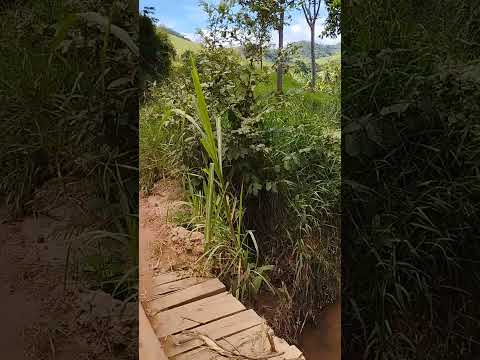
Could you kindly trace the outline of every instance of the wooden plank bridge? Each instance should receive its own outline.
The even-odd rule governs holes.
[[[275,336],[264,320],[253,310],[247,310],[236,298],[226,291],[225,285],[215,278],[193,277],[177,272],[157,274],[153,279],[153,298],[140,306],[140,360],[154,359],[187,360],[209,360],[225,358],[255,360],[306,360],[298,348]]]

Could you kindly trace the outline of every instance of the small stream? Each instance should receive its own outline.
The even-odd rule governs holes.
[[[300,348],[305,356],[306,360],[340,360],[341,356],[341,309],[340,300],[326,308],[319,321],[315,326],[310,325],[305,327],[300,337]]]

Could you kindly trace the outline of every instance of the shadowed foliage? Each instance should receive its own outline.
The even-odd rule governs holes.
[[[0,36],[0,119],[0,164],[0,192],[13,220],[33,213],[48,214],[48,205],[39,208],[34,199],[39,190],[50,183],[60,184],[57,196],[67,199],[78,207],[77,211],[96,220],[78,224],[68,223],[63,237],[70,250],[69,258],[65,260],[78,273],[72,274],[69,265],[65,276],[82,275],[77,280],[87,281],[89,287],[102,289],[121,299],[136,300],[136,273],[138,236],[136,214],[138,210],[138,103],[136,83],[136,74],[138,58],[138,21],[135,1],[85,1],[75,2],[59,1],[20,1],[1,9]],[[67,190],[72,183],[79,183],[87,189],[91,202],[85,203]]]
[[[344,290],[342,294],[343,353],[347,357],[363,357],[370,359],[416,359],[465,358],[478,353],[480,342],[475,335],[479,322],[478,300],[480,286],[478,227],[480,210],[479,149],[480,84],[478,74],[479,46],[474,46],[480,30],[478,1],[468,3],[445,0],[436,2],[389,1],[387,7],[383,1],[351,2],[343,9],[342,100],[343,122],[343,184],[342,262]]]

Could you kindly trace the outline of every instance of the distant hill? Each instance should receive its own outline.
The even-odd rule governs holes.
[[[158,26],[159,29],[165,31],[168,35],[177,52],[177,56],[181,56],[185,51],[190,50],[196,52],[200,50],[202,46],[201,44],[196,42],[192,41],[183,35],[176,31],[165,26],[161,25],[162,26]]]
[[[186,51],[189,50],[196,52],[202,48],[202,45],[189,39],[182,34],[170,28],[159,24],[158,29],[166,31],[175,48],[179,57]],[[340,56],[341,43],[333,45],[328,45],[316,43],[315,46],[315,56],[318,64],[327,62]],[[306,62],[310,61],[310,41],[299,41],[299,42],[292,43],[299,46],[299,53],[297,58]],[[265,59],[267,63],[271,63],[275,61],[277,50],[278,49],[272,48],[265,50]],[[241,54],[244,53],[240,47],[234,47],[234,50]]]
[[[157,27],[162,30],[163,30],[169,34],[186,40],[190,40],[180,33],[164,25],[158,25]]]
[[[315,58],[318,59],[335,55],[339,54],[341,49],[341,44],[339,43],[334,45],[330,45],[315,43]],[[309,41],[300,41],[291,43],[299,46],[299,58],[310,59],[310,55],[311,47]],[[277,51],[275,48],[271,48],[266,51],[266,56],[265,54],[266,59],[270,61],[274,61]]]
[[[329,56],[334,55],[340,52],[341,48],[341,43],[333,45],[328,45],[316,43],[315,46],[315,57],[316,59]],[[294,43],[302,47],[300,49],[300,54],[305,57],[310,58],[311,45],[309,41],[302,41]]]

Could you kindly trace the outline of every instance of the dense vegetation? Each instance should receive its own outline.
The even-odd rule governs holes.
[[[478,334],[480,314],[478,302],[480,287],[478,225],[480,221],[480,151],[480,88],[478,65],[480,50],[478,43],[480,7],[477,2],[462,2],[446,0],[431,2],[396,1],[386,4],[382,1],[355,2],[345,8],[343,39],[342,101],[344,148],[342,153],[344,208],[342,263],[345,289],[342,293],[343,353],[347,358],[384,359],[473,359],[479,352]]]
[[[191,210],[175,216],[185,226],[202,230],[206,239],[203,259],[198,260],[224,280],[235,295],[244,300],[252,300],[263,291],[272,291],[279,303],[273,323],[280,335],[295,341],[304,321],[317,317],[324,306],[336,300],[339,294],[340,276],[339,212],[340,206],[340,65],[329,68],[329,81],[319,81],[317,92],[306,91],[309,76],[301,77],[292,70],[284,74],[284,95],[277,95],[275,69],[255,65],[244,58],[234,49],[218,46],[207,46],[196,52],[187,52],[173,63],[170,76],[162,81],[149,84],[140,112],[140,169],[142,190],[148,192],[160,177],[175,177],[183,180]]]
[[[69,267],[65,271],[66,276],[76,275],[78,280],[86,280],[89,287],[103,289],[118,298],[131,300],[136,298],[138,277],[136,273],[138,234],[136,214],[138,206],[138,141],[138,103],[135,78],[138,57],[137,36],[138,11],[133,3],[111,0],[107,1],[54,2],[34,1],[13,2],[1,8],[0,37],[0,130],[2,137],[0,144],[0,196],[13,220],[32,214],[48,215],[50,208],[60,201],[69,203],[81,215],[73,220],[65,218],[65,232],[56,235],[64,237],[70,248]],[[37,201],[45,187],[55,189],[50,198]]]

